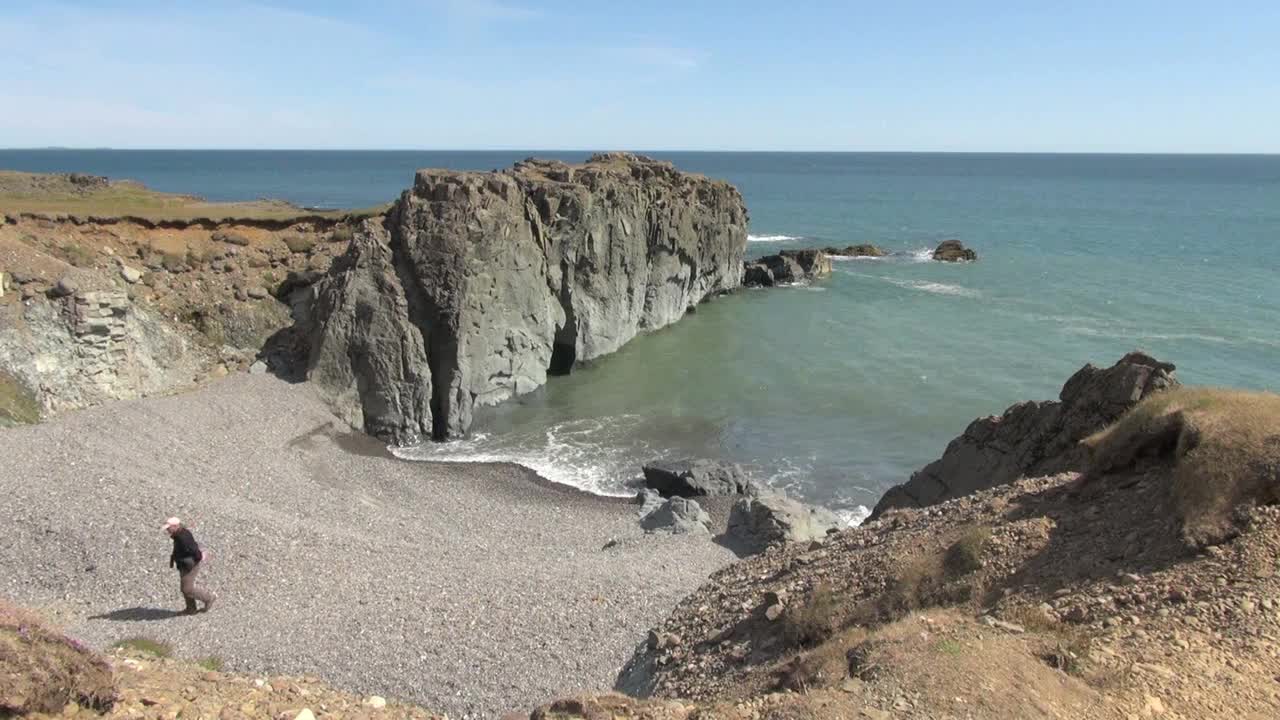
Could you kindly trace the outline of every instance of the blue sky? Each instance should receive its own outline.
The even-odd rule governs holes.
[[[556,2],[529,0],[389,0],[358,9],[346,2],[0,2],[0,147],[75,146],[198,148],[270,148],[882,150],[1121,152],[1280,152],[1280,2],[1125,2],[994,2],[788,2],[720,1]]]

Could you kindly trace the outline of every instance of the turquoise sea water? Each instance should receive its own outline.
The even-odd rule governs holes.
[[[802,497],[852,511],[936,456],[976,416],[998,412],[1016,400],[1053,398],[1068,375],[1086,362],[1109,364],[1134,347],[1175,363],[1186,382],[1268,389],[1280,386],[1280,156],[1138,156],[913,154],[652,153],[688,170],[728,179],[743,190],[751,215],[749,256],[789,247],[875,243],[899,254],[887,259],[839,261],[832,279],[806,287],[744,292],[704,305],[697,313],[527,397],[481,414],[473,439],[409,452],[420,458],[518,460],[559,481],[601,492],[622,492],[642,460],[689,454],[737,459]],[[0,168],[89,172],[140,179],[153,187],[223,199],[281,197],[310,206],[360,206],[388,200],[409,185],[415,167],[497,168],[532,154],[580,161],[587,153],[0,151]],[[947,237],[959,238],[981,254],[977,264],[952,265],[922,261],[919,253]]]

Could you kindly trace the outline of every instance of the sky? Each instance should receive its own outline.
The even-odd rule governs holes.
[[[530,0],[387,0],[369,3],[310,1],[43,2],[0,0],[0,147],[463,149],[541,149],[1102,152],[1280,152],[1280,2],[1247,0],[1225,2],[1082,0],[841,2],[680,0],[565,2]]]

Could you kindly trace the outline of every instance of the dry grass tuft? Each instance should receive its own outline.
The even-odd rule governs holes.
[[[1109,428],[1081,441],[1091,452],[1090,476],[1095,477],[1130,468],[1150,461],[1172,465],[1173,494],[1182,519],[1184,539],[1197,547],[1223,542],[1240,532],[1235,520],[1236,509],[1243,505],[1280,503],[1280,394],[1201,388],[1180,388],[1150,396]]]
[[[964,531],[948,549],[944,559],[944,568],[951,577],[959,577],[978,571],[982,566],[982,554],[991,535],[990,528],[983,526],[972,526]]]
[[[291,253],[298,254],[305,254],[311,252],[317,243],[313,237],[299,234],[290,234],[283,237],[283,241]]]
[[[350,243],[354,238],[354,229],[349,225],[337,225],[332,231],[329,237],[329,242],[340,243]]]
[[[803,602],[788,608],[783,616],[783,636],[791,647],[814,647],[828,640],[839,626],[840,603],[829,585],[818,585],[806,596]]]

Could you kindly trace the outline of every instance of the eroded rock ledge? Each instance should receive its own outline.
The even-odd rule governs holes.
[[[1007,408],[1002,415],[975,419],[964,433],[950,442],[942,457],[915,473],[907,482],[890,488],[872,511],[872,521],[892,508],[929,506],[1026,477],[1045,476],[1068,471],[1079,472],[1087,465],[1087,451],[1079,441],[1111,424],[1148,395],[1179,385],[1172,365],[1135,350],[1107,369],[1088,364],[1067,379],[1057,401],[1021,402]]]
[[[308,375],[352,425],[391,442],[411,443],[428,436],[442,439],[466,433],[476,406],[494,404],[540,387],[550,374],[565,373],[579,363],[614,352],[637,334],[673,323],[707,297],[737,288],[742,280],[747,214],[741,195],[730,184],[680,172],[670,164],[623,152],[596,155],[581,166],[532,159],[496,173],[420,170],[413,188],[402,195],[381,225],[367,221],[333,275],[318,285]]]

